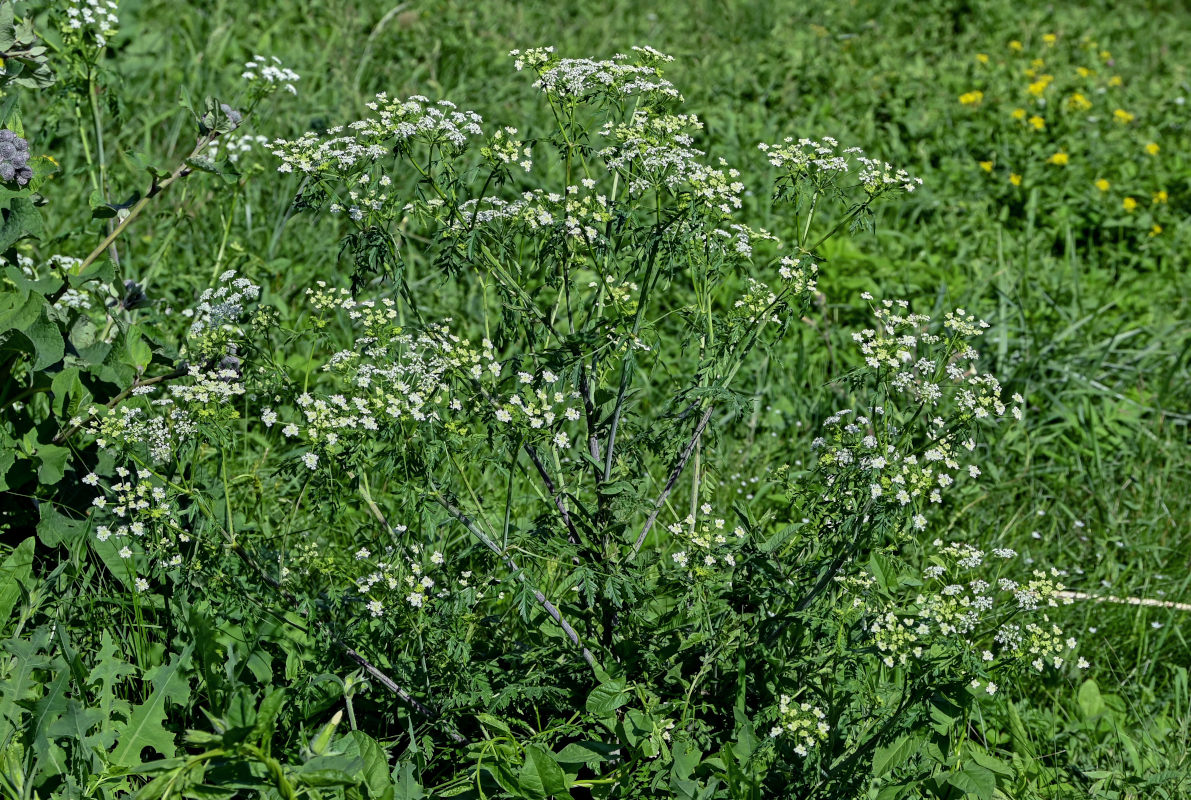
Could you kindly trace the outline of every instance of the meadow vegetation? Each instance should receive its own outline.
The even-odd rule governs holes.
[[[1191,533],[1191,409],[1189,71],[1191,16],[1177,4],[946,2],[453,3],[72,1],[0,3],[0,796],[16,798],[945,798],[1182,798],[1191,793]]]

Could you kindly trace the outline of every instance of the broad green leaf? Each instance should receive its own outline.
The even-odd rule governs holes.
[[[581,741],[568,744],[561,751],[555,755],[555,760],[564,764],[584,764],[597,763],[618,758],[620,749],[619,745],[593,741]]]
[[[630,701],[631,695],[625,691],[625,683],[621,680],[614,680],[600,685],[594,688],[589,695],[586,702],[587,711],[600,717],[608,717],[618,708]]]
[[[44,485],[53,485],[58,483],[64,475],[71,452],[69,448],[50,444],[42,444],[37,447],[36,454],[40,462],[38,468],[38,480]]]
[[[370,800],[379,800],[392,792],[393,788],[387,757],[384,751],[374,739],[361,731],[355,730],[348,733],[337,743],[336,748],[346,756],[358,758],[361,765],[354,774],[361,778]]]
[[[568,796],[565,775],[549,752],[537,745],[530,744],[525,747],[525,758],[518,776],[518,782],[526,797],[541,800],[551,796]]]
[[[192,645],[187,645],[185,649],[168,663],[150,670],[145,677],[146,682],[152,685],[152,690],[145,702],[132,708],[128,722],[119,728],[117,745],[110,755],[111,764],[130,767],[140,763],[142,750],[147,746],[166,758],[171,757],[175,754],[174,735],[163,727],[168,702],[184,704],[189,696],[189,682],[185,672],[189,662]]]
[[[63,544],[71,544],[84,535],[88,525],[86,521],[70,519],[58,512],[51,502],[43,502],[40,506],[40,519],[37,529],[37,538],[44,545],[48,547],[56,547]]]
[[[40,237],[43,233],[43,222],[40,212],[29,199],[22,197],[13,197],[10,202],[8,208],[0,210],[0,252],[5,251],[21,239],[28,237]]]
[[[890,772],[907,761],[917,750],[921,739],[913,735],[905,735],[886,745],[877,748],[874,753],[872,769],[874,777],[880,777]]]
[[[978,798],[978,800],[991,800],[996,788],[996,778],[992,772],[974,763],[968,763],[963,770],[950,773],[947,777],[947,782],[961,791],[965,792],[968,796]]]
[[[59,327],[49,319],[46,300],[37,293],[0,292],[0,352],[5,350],[33,354],[32,370],[42,370],[61,360],[65,352],[64,341]]]
[[[1094,679],[1089,678],[1083,682],[1078,691],[1078,703],[1085,721],[1089,720],[1105,711],[1106,707],[1097,683]]]

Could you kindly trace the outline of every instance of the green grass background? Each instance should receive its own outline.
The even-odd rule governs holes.
[[[104,94],[109,153],[135,149],[170,164],[192,147],[190,122],[178,108],[179,93],[235,98],[241,64],[254,53],[278,56],[302,75],[298,97],[282,96],[255,121],[253,133],[286,137],[351,119],[375,92],[447,98],[533,137],[549,124],[528,80],[513,78],[508,49],[551,44],[563,55],[601,57],[647,43],[677,58],[667,73],[707,125],[700,145],[753,176],[766,169],[757,142],[832,135],[924,177],[924,189],[880,214],[876,232],[827,251],[821,283],[826,303],[802,336],[803,350],[769,369],[794,371],[806,391],[762,424],[793,452],[806,446],[804,431],[832,410],[830,394],[819,389],[858,317],[859,291],[912,298],[922,306],[964,304],[994,324],[983,345],[994,370],[1025,390],[1031,410],[1026,425],[985,457],[986,489],[950,512],[947,536],[990,546],[1013,547],[1039,563],[1068,569],[1070,587],[1084,591],[1191,603],[1191,319],[1185,255],[1191,245],[1187,111],[1177,98],[1191,94],[1191,16],[1180,3],[842,2],[450,2],[431,0],[259,4],[240,0],[190,4],[125,0],[113,53],[123,85]],[[1084,634],[1094,684],[1043,686],[1009,703],[1025,718],[1038,756],[1103,778],[1121,796],[1180,796],[1189,762],[1191,611],[1084,602],[1064,611],[1065,625]],[[1106,169],[1150,138],[1162,142],[1159,171],[1169,196],[1159,236],[1138,235],[1120,215],[1092,213],[1093,187],[1036,183],[1007,195],[999,162],[997,190],[976,163],[1002,154],[998,125],[972,117],[956,98],[974,87],[974,53],[1004,58],[1010,41],[1020,40],[1026,53],[1042,52],[1044,32],[1070,43],[1087,36],[1109,51],[1142,123],[1120,140],[1089,138],[1077,156],[1085,167]],[[153,295],[184,305],[221,270],[235,267],[263,282],[280,306],[320,279],[344,281],[335,224],[287,214],[298,178],[276,175],[268,154],[257,151],[242,166],[271,174],[244,183],[233,206],[215,199],[215,181],[189,181],[134,227],[120,250],[126,276],[139,276]],[[61,252],[87,251],[87,239],[68,233],[90,226],[86,198],[56,199],[51,246]],[[78,142],[55,132],[55,119],[25,122],[47,132],[46,150],[60,155],[65,179],[83,186],[87,169]],[[111,158],[114,195],[142,188],[134,167]],[[783,219],[758,221],[781,234]],[[437,286],[428,274],[420,285],[431,294]]]

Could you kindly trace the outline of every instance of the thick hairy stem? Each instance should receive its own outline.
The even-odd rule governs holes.
[[[639,551],[655,521],[661,509],[681,475],[700,438],[706,427],[714,410],[714,406],[709,406],[701,418],[689,442],[681,453],[678,461],[675,465],[662,492],[655,502],[652,510],[642,530],[636,540],[629,556],[630,560],[635,557]]]
[[[539,474],[546,488],[559,512],[568,531],[568,542],[573,545],[579,546],[581,540],[562,496],[558,491],[535,450],[532,446],[527,444],[524,448]]]
[[[482,543],[496,554],[515,575],[523,583],[528,587],[537,601],[560,627],[575,646],[580,648],[583,658],[589,665],[596,666],[597,662],[589,649],[583,645],[576,631],[542,592],[532,585],[528,577],[512,558],[486,534],[462,511],[450,501],[438,494],[435,499],[450,515],[462,524]]]

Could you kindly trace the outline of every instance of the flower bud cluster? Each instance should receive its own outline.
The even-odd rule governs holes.
[[[511,164],[517,164],[528,173],[532,168],[532,149],[521,141],[515,138],[518,132],[516,128],[507,126],[495,131],[490,138],[488,144],[481,148],[481,154],[491,166],[507,166]]]
[[[2,129],[0,133],[0,178],[7,182],[15,182],[20,186],[26,186],[33,177],[32,169],[28,166],[29,158],[29,149],[28,142],[9,129]]]

